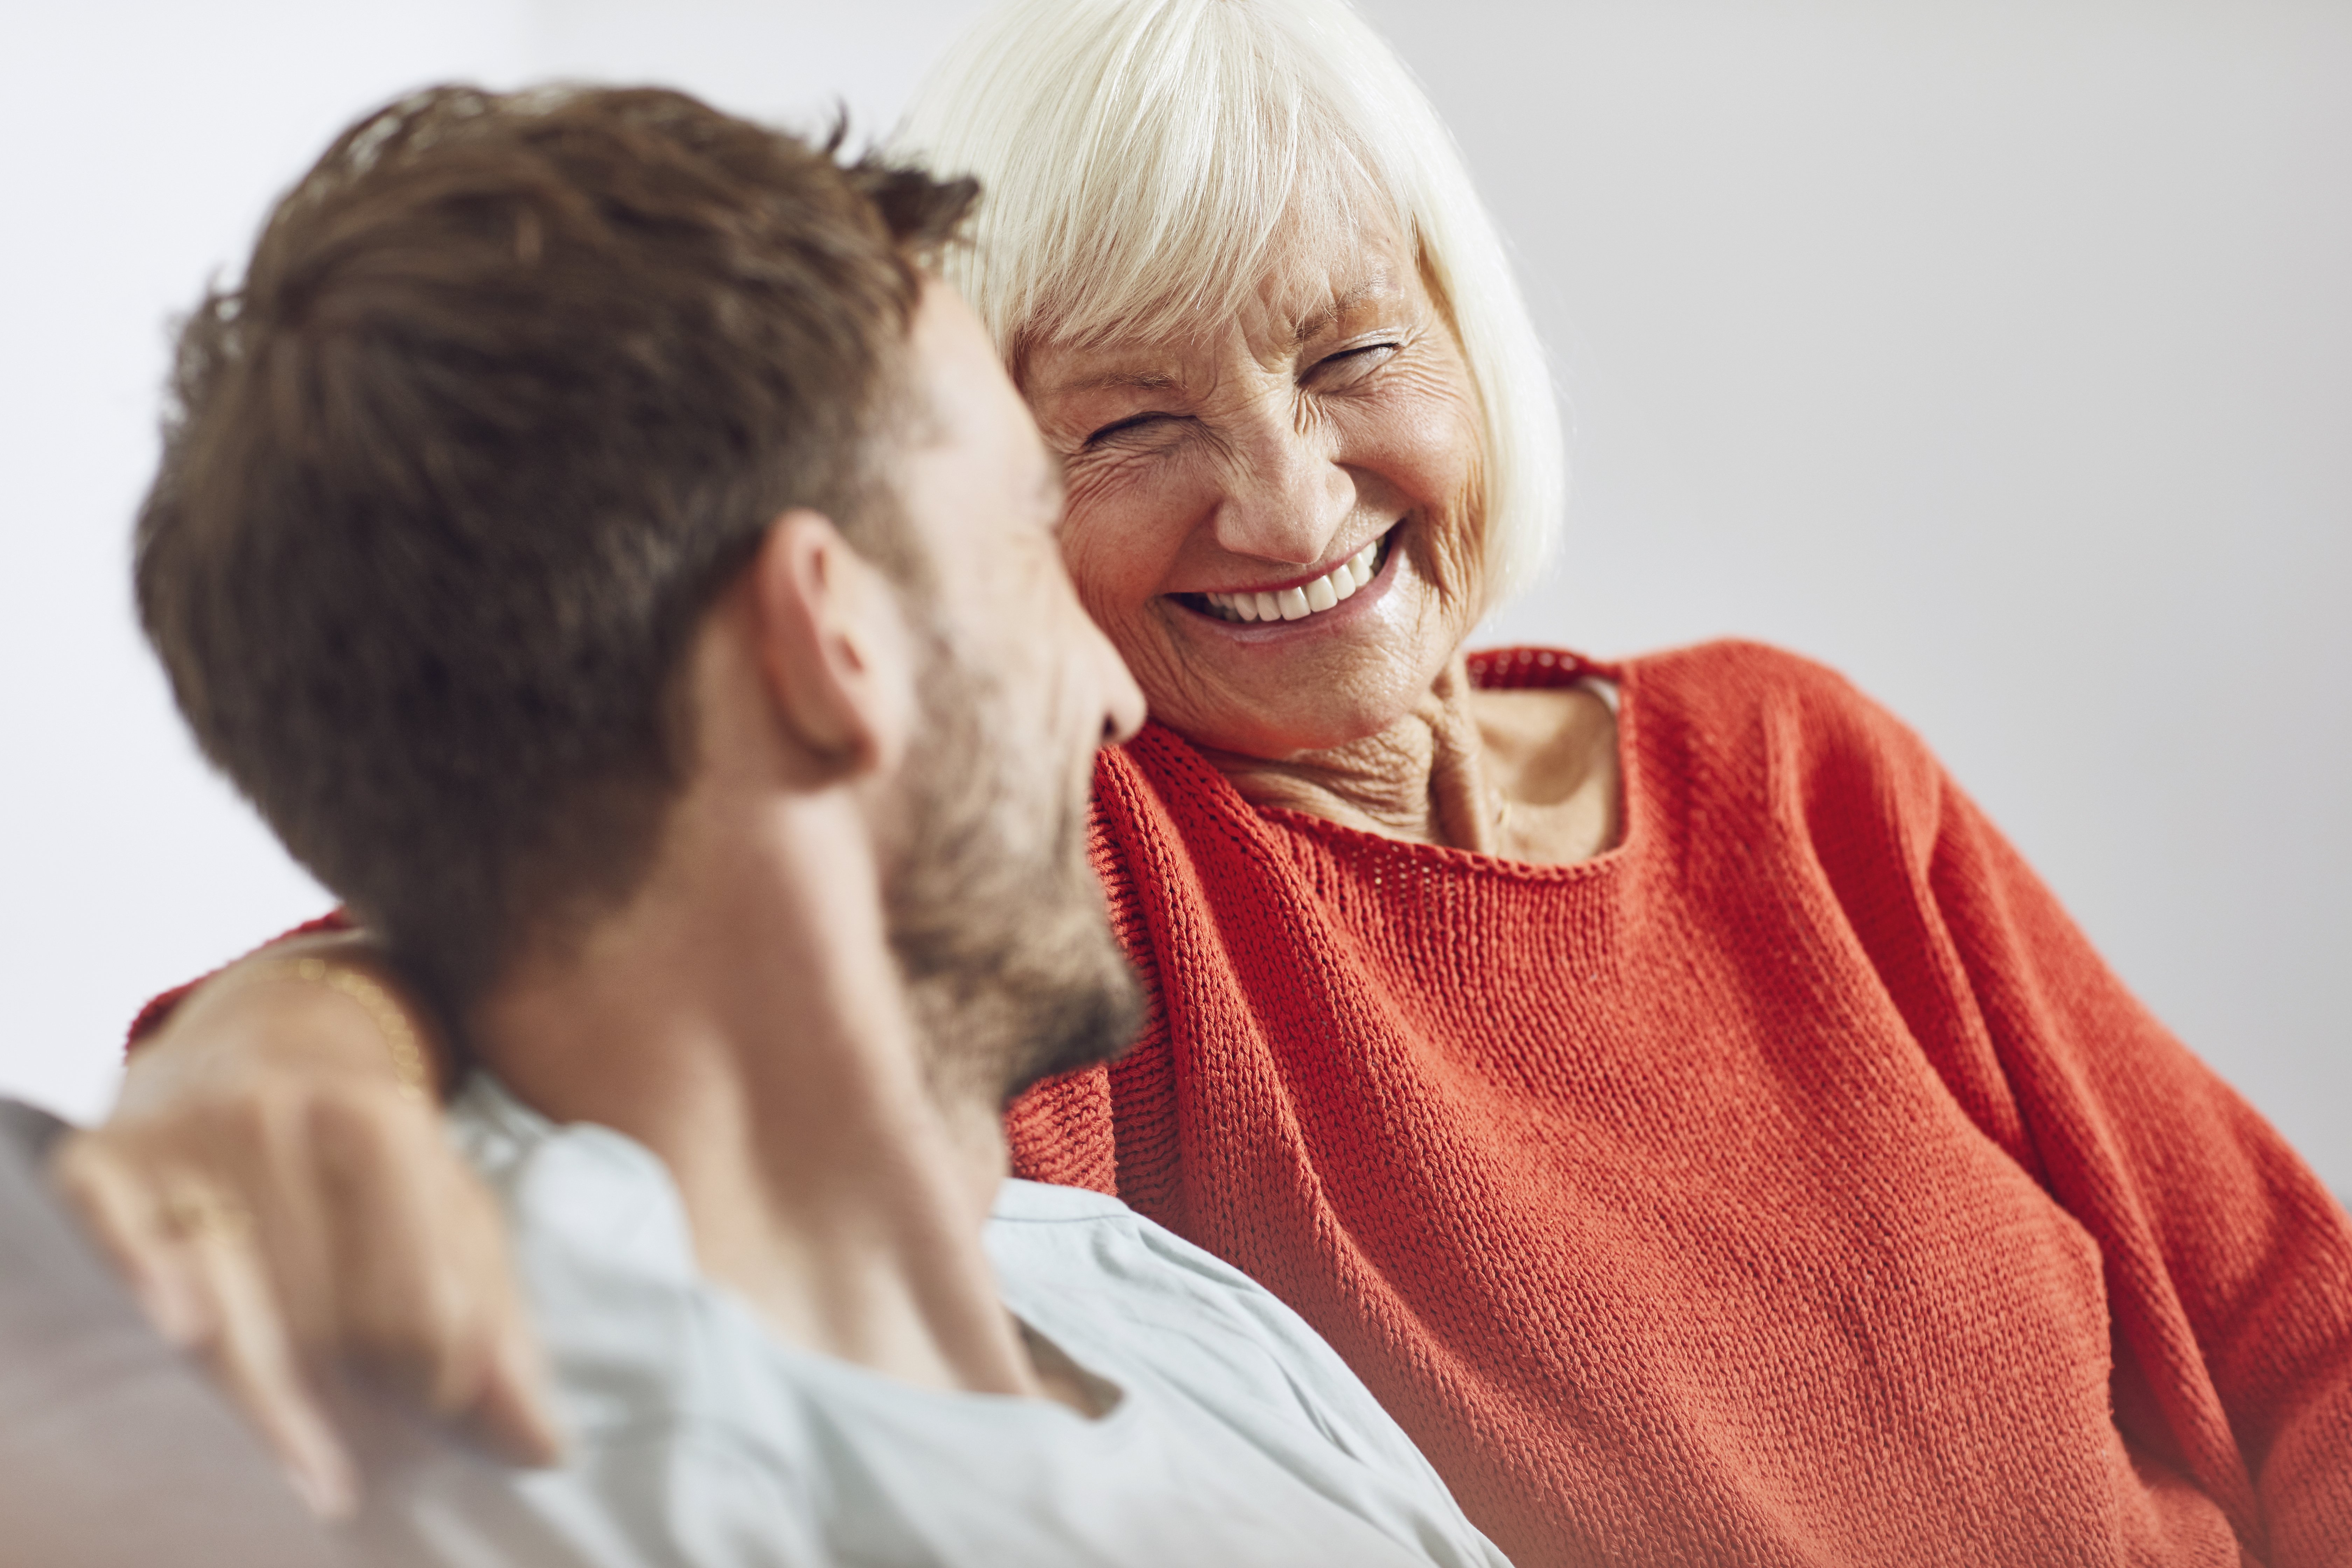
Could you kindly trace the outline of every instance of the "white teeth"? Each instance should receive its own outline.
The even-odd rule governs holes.
[[[1375,541],[1322,577],[1303,585],[1278,591],[1227,594],[1209,593],[1202,595],[1224,618],[1244,623],[1297,619],[1332,608],[1370,582],[1379,563],[1380,540]]]

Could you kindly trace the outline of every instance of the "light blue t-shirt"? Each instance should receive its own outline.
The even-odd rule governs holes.
[[[1120,1394],[1097,1420],[1051,1402],[920,1388],[781,1342],[744,1302],[698,1273],[684,1211],[664,1164],[635,1141],[596,1125],[553,1126],[480,1074],[450,1110],[454,1140],[499,1197],[572,1447],[561,1470],[508,1470],[441,1444],[415,1446],[373,1489],[356,1535],[383,1560],[483,1568],[546,1563],[761,1568],[824,1564],[1118,1565],[1246,1568],[1255,1565],[1504,1564],[1418,1451],[1333,1351],[1288,1309],[1247,1278],[1106,1195],[1008,1180],[984,1237],[1007,1306],[1016,1317]]]

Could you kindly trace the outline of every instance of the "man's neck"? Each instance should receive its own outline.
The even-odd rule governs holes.
[[[625,908],[600,920],[563,952],[525,958],[471,1014],[471,1034],[484,1061],[520,1099],[559,1122],[599,1122],[641,1142],[667,1163],[681,1193],[703,1272],[749,1299],[785,1340],[925,1386],[1034,1394],[1039,1382],[981,1249],[981,1227],[1005,1171],[1005,1151],[992,1106],[940,1104],[928,1086],[886,935],[870,849],[845,795],[821,795],[778,808],[730,805],[723,785],[696,790],[670,815],[655,871]]]

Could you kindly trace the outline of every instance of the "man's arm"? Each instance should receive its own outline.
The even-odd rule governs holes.
[[[185,994],[132,1055],[121,1095],[105,1124],[67,1140],[52,1163],[52,1179],[169,1340],[198,1353],[260,1429],[303,1491],[323,1513],[347,1513],[357,1494],[352,1467],[330,1415],[328,1363],[345,1359],[520,1462],[547,1463],[558,1446],[491,1199],[443,1141],[436,1090],[445,1058],[428,1011],[412,1002],[363,934],[297,936],[237,963]]]

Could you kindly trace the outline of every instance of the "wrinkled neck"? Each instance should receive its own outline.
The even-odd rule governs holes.
[[[1458,650],[1412,709],[1381,731],[1344,745],[1270,760],[1205,748],[1203,753],[1252,805],[1283,807],[1388,837],[1490,853],[1497,852],[1498,795],[1489,780],[1465,657]]]
[[[1381,732],[1347,745],[1272,761],[1204,748],[1209,759],[1252,805],[1286,807],[1381,837],[1464,849],[1539,864],[1573,864],[1603,853],[1621,841],[1624,814],[1615,713],[1599,693],[1584,688],[1480,690],[1470,683],[1465,659],[1457,652],[1420,702]]]

